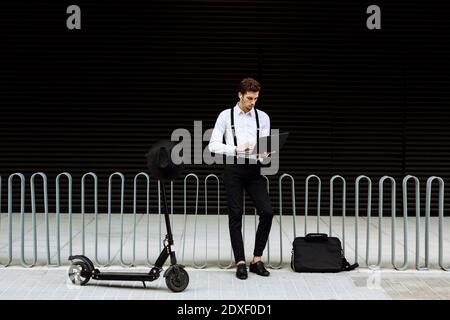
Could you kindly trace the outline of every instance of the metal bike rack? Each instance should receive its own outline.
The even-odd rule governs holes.
[[[207,263],[207,256],[208,241],[207,227],[205,234],[205,259],[203,264],[199,265],[196,263],[195,256],[196,239],[197,229],[197,217],[198,219],[197,212],[195,216],[194,229],[194,236],[193,259],[193,263],[194,267],[198,269],[206,267]],[[220,187],[220,183],[218,178],[215,174],[211,174],[206,177],[204,181],[205,191],[205,218],[208,214],[208,191],[207,182],[210,177],[215,177],[217,181],[217,190],[218,198],[217,200],[218,216],[220,219],[220,193],[219,189]],[[218,263],[220,266],[220,220],[218,219],[219,224],[218,233],[219,250],[218,251]]]
[[[72,256],[72,247],[73,249],[72,240],[72,177],[68,172],[64,172],[57,175],[55,183],[55,196],[56,208],[57,240],[57,265],[60,266],[61,264],[61,246],[60,237],[61,239],[60,222],[60,180],[61,176],[66,176],[68,180],[68,205],[69,225],[68,230],[69,228],[69,256]]]
[[[391,226],[391,246],[392,244],[391,253],[391,263],[393,267],[397,270],[402,271],[406,270],[408,265],[408,254],[407,250],[408,244],[407,245],[408,240],[408,236],[407,232],[408,226],[407,203],[407,193],[405,192],[407,189],[407,180],[409,179],[404,179],[402,183],[402,190],[404,190],[403,197],[403,226],[404,230],[403,243],[404,241],[403,250],[404,260],[402,265],[398,267],[395,263],[396,253],[396,210],[392,210],[391,217],[392,221]]]
[[[415,266],[417,270],[422,271],[428,270],[429,263],[428,254],[428,237],[429,227],[428,225],[429,221],[426,217],[425,236],[425,267],[420,267],[420,182],[417,177],[411,175],[407,175],[403,181],[403,195],[404,207],[407,214],[407,184],[408,180],[412,178],[415,182],[415,199],[416,221],[416,253],[415,260],[416,258]]]
[[[392,177],[388,176],[383,176],[379,181],[379,191],[378,214],[378,257],[377,264],[373,265],[369,264],[370,238],[370,226],[371,214],[368,213],[367,218],[367,224],[366,247],[366,264],[368,268],[373,270],[377,270],[381,268],[382,250],[382,232],[383,210],[383,197],[384,195],[383,190],[384,182],[388,179],[391,183],[391,213],[395,217],[396,205],[396,185],[395,181]]]
[[[149,212],[149,200],[150,182],[150,178],[148,174],[144,172],[139,172],[141,173],[136,174],[134,178],[133,204],[133,256],[132,265],[135,265],[136,257],[136,229],[137,223],[136,219],[137,207],[137,179],[141,176],[145,177],[146,181],[146,215],[148,218]],[[147,262],[149,262],[149,254],[148,256],[149,248],[149,224],[147,218],[147,230],[146,234],[147,239],[146,246],[146,254]]]
[[[21,214],[20,218],[21,230],[21,265],[27,268],[31,267],[35,265],[37,261],[37,235],[36,216],[36,212],[34,208],[32,211],[32,223],[33,243],[33,247],[34,259],[32,263],[28,264],[25,259],[25,213],[24,209],[25,199],[25,190],[21,194],[21,202],[23,201],[23,209],[21,204]],[[24,188],[25,183],[25,179],[23,175],[19,173],[18,176],[23,180],[21,184],[21,188]],[[34,187],[32,187],[32,194],[34,191]],[[34,179],[34,174],[33,177]]]
[[[2,179],[0,175],[0,229],[1,231],[1,226],[2,210],[2,196],[1,198],[2,192]],[[0,266],[3,267],[5,266],[0,262]],[[11,233],[10,231],[9,233]]]
[[[186,182],[189,177],[194,177],[196,181],[196,192],[195,211],[195,215],[197,215],[198,204],[199,188],[199,179],[197,175],[193,173],[189,173],[191,174],[186,175],[184,181],[184,223],[182,236],[183,240],[182,249],[182,254],[181,263],[185,262],[184,261],[185,247],[186,234],[187,214],[187,201],[186,190],[187,190],[186,186]],[[194,240],[196,237],[196,235],[194,231]]]
[[[439,240],[439,255],[438,259],[439,265],[443,271],[450,271],[450,266],[444,266],[443,257],[443,247],[444,243],[443,239],[444,223],[444,182],[442,178],[434,176],[428,177],[426,188],[426,215],[429,219],[431,208],[431,194],[432,184],[434,180],[438,180],[439,186],[439,203],[438,207],[439,215],[439,234],[438,232]]]
[[[339,179],[343,180],[342,181],[343,186],[342,193],[342,241],[343,253],[345,256],[345,248],[346,244],[345,237],[345,229],[346,207],[346,181],[342,176],[338,175],[334,175],[330,180],[330,193],[329,226],[329,236],[332,236],[332,231],[333,215],[334,209],[333,211],[334,197],[334,180]]]
[[[81,251],[84,256],[85,252],[85,243],[86,238],[84,218],[84,206],[85,202],[84,197],[85,192],[84,182],[89,175],[94,179],[94,204],[95,226],[95,262],[98,266],[103,267],[107,265],[107,263],[102,265],[98,259],[98,201],[97,197],[98,193],[97,188],[98,190],[98,179],[96,174],[92,172],[87,172],[89,173],[84,174],[81,180],[81,247]]]
[[[10,208],[9,201],[8,202],[8,237],[9,241],[8,242],[9,260],[6,264],[2,264],[0,261],[0,266],[2,267],[6,267],[11,263],[12,259],[12,208]],[[2,183],[1,176],[0,177],[0,223],[1,221],[1,187]],[[24,198],[24,194],[22,197]]]
[[[49,217],[48,206],[47,177],[43,172],[39,172],[32,175],[30,179],[31,194],[32,214],[34,216],[36,216],[36,210],[35,191],[35,187],[34,180],[37,175],[41,176],[43,180],[44,196],[44,212],[45,220],[46,238],[47,260],[47,266],[57,266],[57,264],[51,264],[50,245],[50,238]]]
[[[233,263],[232,251],[230,247],[230,262],[229,264],[224,266],[220,262],[220,250],[221,246],[220,237],[221,232],[219,231],[221,230],[220,225],[220,180],[217,175],[213,174],[209,174],[205,179],[204,184],[205,182],[205,214],[207,214],[208,210],[208,179],[213,178],[215,178],[217,182],[217,213],[218,221],[217,219],[218,225],[217,233],[218,235],[218,251],[217,262],[218,266],[222,269],[227,269],[231,267]]]
[[[120,213],[121,218],[120,247],[120,262],[122,266],[126,266],[130,267],[131,265],[124,262],[123,259],[123,222],[124,200],[124,182],[125,178],[123,174],[119,172],[114,172],[116,173],[111,174],[108,180],[108,265],[112,262],[110,255],[111,239],[111,213],[112,215],[111,208],[111,203],[112,195],[111,197],[112,186],[111,188],[112,182],[112,178],[116,175],[120,177],[121,182]]]
[[[25,194],[26,182],[25,176],[20,173],[11,174],[8,179],[8,223],[5,227],[8,244],[5,248],[5,259],[0,266],[5,267],[11,265],[13,258],[13,184],[16,177],[20,178],[20,244],[20,264],[24,267],[31,267],[37,264],[38,258],[37,242],[39,234],[38,224],[37,201],[44,207],[46,260],[47,266],[61,266],[62,241],[67,242],[60,237],[66,234],[69,238],[67,243],[69,254],[72,255],[73,247],[73,237],[79,234],[73,230],[73,179],[70,173],[64,172],[57,175],[55,180],[56,228],[56,244],[50,234],[50,214],[48,210],[48,195],[47,176],[41,172],[37,172],[30,177],[31,201],[31,227],[26,230]],[[396,252],[396,218],[396,182],[393,177],[384,176],[379,179],[378,218],[378,259],[370,263],[371,233],[377,224],[371,220],[372,183],[369,177],[362,175],[355,179],[355,262],[358,262],[358,227],[360,211],[360,185],[363,180],[368,182],[367,207],[367,225],[365,262],[369,269],[381,269],[383,249],[383,220],[385,222],[383,203],[385,185],[388,180],[391,187],[391,266],[397,270],[402,271],[408,269],[408,186],[409,180],[413,179],[415,184],[415,217],[416,223],[415,269],[420,270],[429,270],[431,205],[433,185],[437,181],[439,185],[439,211],[438,222],[439,268],[447,272],[450,268],[444,262],[445,229],[444,224],[444,180],[436,176],[429,176],[426,186],[425,223],[425,263],[421,266],[420,243],[421,239],[420,184],[418,177],[408,175],[402,179],[403,226],[403,262],[397,261]],[[111,264],[111,241],[112,207],[111,203],[113,178],[117,175],[121,180],[121,219],[120,264],[127,267],[136,265],[136,244],[138,220],[137,203],[139,179],[145,178],[146,186],[140,185],[146,189],[147,241],[147,263],[151,265],[150,258],[150,176],[143,171],[134,176],[133,229],[132,261],[126,263],[123,256],[130,248],[124,248],[124,208],[125,176],[118,171],[109,176],[108,195],[108,261],[102,265],[99,260],[99,217],[97,196],[98,177],[90,172],[83,175],[81,181],[81,228],[82,254],[85,254],[85,226],[92,221],[85,221],[85,180],[89,177],[93,178],[94,195],[93,212],[95,216],[95,265],[106,266]],[[187,217],[187,184],[189,178],[196,179],[196,197],[194,217],[193,250],[193,268],[205,268],[208,264],[208,236],[205,235],[205,250],[204,260],[198,261],[198,241],[202,241],[203,232],[198,231],[199,218],[198,213],[199,179],[196,174],[191,173],[184,178],[184,217],[182,253],[183,261],[186,247]],[[299,229],[296,222],[295,178],[285,172],[278,179],[280,213],[280,262],[272,266],[271,255],[273,248],[269,241],[267,245],[268,267],[275,269],[281,268],[283,262],[282,219],[286,212],[283,206],[283,181],[288,179],[290,184],[294,239]],[[230,268],[233,264],[232,250],[230,248],[230,264],[221,264],[222,239],[220,224],[220,180],[218,176],[211,174],[205,178],[205,217],[207,221],[211,203],[211,187],[211,179],[216,180],[213,188],[217,187],[218,249],[217,262],[221,269]],[[344,255],[346,248],[346,232],[345,228],[346,210],[346,179],[338,174],[330,178],[329,237],[339,229],[332,229],[335,222],[334,204],[336,195],[335,184],[336,180],[342,180],[342,239]],[[307,222],[310,179],[318,179],[317,230],[319,232],[320,212],[321,182],[319,176],[311,175],[306,178],[305,205],[305,234],[307,234]],[[67,180],[67,212],[61,212],[61,180],[64,176]],[[39,175],[42,179],[43,187],[42,199],[36,199],[35,180]],[[158,205],[160,236],[161,238],[161,210],[160,181],[158,181]],[[68,234],[64,232],[66,228],[61,226],[63,213],[68,215]],[[171,215],[173,224],[173,183],[171,183]],[[2,178],[0,175],[0,212],[1,210],[1,198]],[[56,251],[52,262],[51,243]],[[263,175],[269,192],[269,179]],[[255,208],[255,231],[257,226],[257,212]],[[244,211],[246,203],[244,197],[243,201]],[[9,260],[6,256],[7,249],[9,254]],[[26,242],[30,242],[30,246],[25,246]],[[27,248],[33,252],[26,252]]]
[[[196,207],[194,219],[194,231],[193,252],[193,266],[198,269],[206,267],[207,263],[208,236],[207,227],[205,229],[205,257],[204,264],[198,265],[196,262],[195,257],[197,233],[197,223],[198,217],[197,210],[198,198],[199,186],[198,181],[199,183],[198,175],[197,178],[197,184],[196,203]],[[207,221],[207,201],[206,196],[207,198],[206,191],[206,178],[205,180],[205,218]]]
[[[297,235],[296,234],[296,214],[295,193],[295,181],[291,174],[283,173],[279,178],[279,204],[280,216],[282,216],[282,212],[283,208],[282,201],[283,198],[282,193],[282,180],[287,177],[291,180],[291,192],[292,198],[291,196],[292,204],[293,225],[293,235],[294,239]]]
[[[359,262],[358,261],[358,229],[359,207],[359,187],[360,181],[365,178],[368,182],[368,189],[367,212],[367,216],[369,217],[371,213],[371,202],[372,196],[371,192],[372,188],[372,182],[370,178],[364,175],[359,175],[361,176],[358,176],[355,182],[355,263]],[[366,248],[366,258],[367,256],[368,248]],[[369,228],[369,224],[367,222],[367,228]]]
[[[315,232],[319,233],[320,232],[319,228],[320,220],[320,207],[321,187],[321,179],[316,175],[310,175],[306,178],[305,185],[305,236],[307,233],[307,220],[308,212],[309,186],[309,180],[312,178],[316,178],[318,181],[318,188],[317,207],[317,231]]]
[[[161,186],[161,182],[159,179],[157,183],[158,195],[158,227],[159,227],[158,239],[161,239],[162,234],[162,230],[161,221],[162,223],[161,216],[162,212],[161,199],[161,191],[162,193]],[[162,245],[160,241],[159,244],[159,248],[158,252],[160,252],[162,247]]]
[[[12,209],[13,211],[12,204],[12,179],[16,176],[20,177],[21,183],[21,206],[20,211],[22,220],[25,208],[25,178],[23,174],[19,173],[14,173],[9,176],[8,181],[8,229],[9,233],[8,238],[8,247],[9,259],[6,264],[1,264],[2,267],[6,267],[11,264],[12,260]],[[23,224],[21,220],[21,225],[23,229]],[[23,258],[24,254],[22,251],[22,258]],[[22,231],[22,236],[24,233]],[[36,252],[35,255],[36,258]],[[22,247],[23,249],[23,244]]]
[[[272,265],[270,261],[270,241],[267,242],[267,264],[270,268],[275,269],[280,269],[282,266],[283,261],[283,257],[282,252],[283,252],[282,241],[282,213],[280,210],[280,217],[279,221],[280,229],[279,233],[280,239],[280,260],[278,264],[279,265]],[[270,194],[270,182],[267,176],[263,176],[266,180],[266,186],[268,194]],[[256,225],[255,223],[255,233],[256,231]],[[256,218],[256,214],[255,217]],[[256,223],[256,219],[255,220]]]
[[[85,215],[84,217],[85,211],[85,181],[86,177],[91,176],[94,182],[94,204],[95,226],[95,261],[96,265],[102,267],[107,266],[108,262],[105,264],[101,264],[98,259],[98,179],[96,174],[90,172],[83,175],[81,181],[81,217],[82,223],[81,221],[82,229],[82,255],[85,255]]]

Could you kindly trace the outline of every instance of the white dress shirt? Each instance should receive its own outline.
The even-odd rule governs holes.
[[[215,124],[208,147],[210,152],[222,154],[229,156],[234,156],[236,155],[235,151],[236,147],[234,144],[233,135],[231,128],[231,116],[230,114],[231,108],[229,108],[220,113]],[[257,130],[255,112],[254,108],[246,113],[240,109],[237,103],[233,109],[235,130],[237,141],[237,146],[247,143],[252,144],[254,148],[256,148]],[[270,118],[266,113],[258,109],[258,113],[260,133],[259,137],[270,136]],[[225,145],[223,142],[223,136],[225,133]],[[245,156],[245,153],[241,153],[237,156]],[[256,154],[252,156],[252,158],[256,158]]]

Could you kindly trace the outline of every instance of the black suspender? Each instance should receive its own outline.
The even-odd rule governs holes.
[[[237,148],[237,139],[235,131],[234,118],[234,108],[233,106],[230,110],[231,121],[232,137],[233,135],[234,144]],[[259,132],[260,134],[259,119],[257,110],[255,107],[255,115],[257,128],[256,141],[257,139],[256,146],[256,154],[259,154]]]
[[[259,121],[258,113],[255,107],[254,111],[255,109],[255,115],[257,128],[256,137],[256,153],[258,158],[259,150],[259,137],[260,135],[259,132],[260,134]]]
[[[231,119],[231,126],[232,134],[234,142],[234,146],[238,147],[237,146],[237,139],[235,131],[234,120],[234,107],[232,107],[230,111]]]

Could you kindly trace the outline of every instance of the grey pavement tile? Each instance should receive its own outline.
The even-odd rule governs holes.
[[[77,287],[68,282],[67,271],[68,239],[67,235],[62,235],[62,252],[61,259],[65,266],[58,268],[46,267],[46,250],[44,246],[38,250],[38,266],[28,269],[20,267],[20,237],[14,236],[14,258],[12,267],[0,269],[0,299],[48,299],[89,300],[94,299],[105,300],[127,299],[136,300],[147,299],[151,300],[166,299],[180,300],[187,299],[222,299],[239,300],[254,299],[258,300],[297,299],[369,300],[376,299],[450,299],[450,274],[440,270],[435,261],[435,252],[430,255],[432,262],[430,271],[415,271],[412,262],[415,258],[412,250],[414,243],[410,245],[409,257],[410,261],[408,271],[401,272],[390,269],[389,241],[383,243],[383,266],[382,271],[373,272],[364,267],[364,240],[358,249],[361,268],[355,271],[335,274],[312,274],[292,272],[289,266],[292,231],[292,217],[283,217],[282,227],[283,261],[282,270],[270,270],[272,274],[266,279],[250,273],[247,281],[237,280],[234,274],[235,269],[220,269],[217,265],[217,237],[217,219],[207,220],[213,226],[208,229],[208,248],[205,247],[204,232],[199,233],[196,251],[197,263],[201,263],[207,250],[208,258],[208,265],[206,269],[192,269],[193,243],[193,216],[188,217],[188,236],[183,250],[181,234],[183,229],[181,221],[175,216],[175,247],[179,261],[183,252],[191,283],[185,292],[175,294],[169,291],[162,277],[155,281],[147,283],[147,288],[143,290],[141,282],[108,282],[91,280],[87,286]],[[136,261],[140,267],[131,269],[116,267],[119,263],[120,237],[120,219],[114,216],[111,254],[115,265],[110,269],[115,271],[132,272],[146,270],[146,239],[137,239]],[[151,216],[152,228],[150,252],[152,262],[156,258],[161,247],[158,232],[158,220],[156,216]],[[276,217],[270,239],[271,261],[276,264],[279,259],[279,222]],[[221,255],[224,265],[229,263],[228,257],[230,250],[226,219],[221,219],[222,226],[221,239]],[[94,251],[93,216],[86,215],[86,237],[87,243],[86,254],[93,258]],[[131,261],[132,235],[127,216],[124,237],[124,260]],[[353,223],[350,219],[346,224],[349,232],[346,237],[346,258],[354,258],[354,250]],[[248,216],[246,222],[246,252],[251,254],[254,229],[254,221],[252,216]],[[101,216],[99,222],[103,230],[99,239],[103,239],[99,247],[103,252],[106,247],[106,216]],[[371,228],[371,262],[376,258],[376,225]],[[78,229],[74,230],[73,253],[80,252],[81,235]],[[32,242],[27,237],[27,262],[32,259]],[[6,243],[2,237],[0,260],[5,261]],[[400,231],[397,238],[397,250],[402,258]],[[321,228],[326,231],[328,220],[321,216]],[[146,223],[138,224],[138,232],[146,233]],[[56,261],[56,248],[51,246],[52,261]],[[308,220],[308,225],[315,225],[315,217],[311,216]],[[104,262],[107,256],[100,251],[99,259]],[[436,237],[430,237],[431,245],[436,245]],[[385,229],[390,230],[390,223],[384,220]],[[360,238],[364,239],[365,228],[361,228]],[[74,225],[79,225],[78,217],[74,214]],[[143,215],[138,215],[138,221],[147,221]],[[339,235],[341,231],[339,224],[334,229]],[[366,221],[362,218],[359,226],[364,226]],[[43,231],[43,224],[41,220],[39,231]],[[299,221],[303,221],[303,217],[298,217]],[[31,225],[27,219],[27,226]],[[340,222],[337,216],[335,221]],[[44,239],[39,238],[43,244]]]

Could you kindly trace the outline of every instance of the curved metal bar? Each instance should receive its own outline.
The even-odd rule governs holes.
[[[9,246],[8,244],[9,250],[9,260],[6,264],[2,264],[0,261],[0,266],[2,267],[6,267],[11,263],[12,259],[12,201],[10,206],[10,201],[8,198],[8,230]],[[0,175],[0,214],[1,212],[1,188],[2,180]],[[9,181],[8,179],[9,186],[9,190],[11,190],[11,186]],[[22,194],[22,198],[24,198],[25,194]],[[1,219],[1,213],[0,215],[0,221]]]
[[[149,194],[150,182],[150,178],[148,174],[144,172],[141,172],[134,176],[134,183],[133,204],[133,260],[132,264],[135,265],[136,253],[136,232],[137,222],[136,218],[137,208],[137,180],[139,176],[144,176],[146,180],[146,213],[148,216],[149,212]],[[148,231],[147,234],[147,261],[148,259],[148,242],[149,244],[148,237]]]
[[[48,198],[47,177],[43,172],[39,172],[32,175],[30,179],[31,195],[32,214],[35,216],[36,214],[35,191],[35,187],[34,180],[37,175],[41,176],[43,180],[44,194],[44,214],[45,218],[46,236],[47,261],[47,266],[59,266],[56,264],[51,264],[50,245],[50,234],[48,210]]]
[[[278,194],[280,206],[280,216],[284,215],[283,214],[283,190],[281,187],[282,180],[286,177],[288,177],[291,179],[292,207],[292,224],[293,226],[294,240],[296,236],[297,238],[296,220],[296,216],[297,212],[295,202],[295,182],[294,177],[287,173],[283,173],[278,180]]]
[[[305,190],[305,236],[307,233],[307,223],[308,209],[308,205],[309,191],[308,193],[309,185],[309,180],[312,178],[316,178],[318,181],[318,187],[317,208],[317,232],[320,232],[319,228],[320,220],[320,207],[321,187],[321,179],[316,175],[310,175],[306,178],[305,185],[306,183]]]
[[[2,192],[2,179],[0,175],[0,229],[1,231],[1,226],[2,210],[2,196],[1,198]],[[0,263],[0,266],[4,267],[3,264]],[[10,231],[9,233],[11,233]]]
[[[342,197],[342,239],[343,253],[345,256],[345,249],[346,245],[345,236],[345,229],[346,207],[346,179],[339,175],[334,175],[330,180],[330,200],[329,223],[329,236],[332,236],[332,232],[333,212],[333,207],[334,197],[333,199],[334,191],[334,180],[339,179],[341,179],[343,184]]]
[[[221,265],[220,260],[220,207],[220,181],[217,175],[213,174],[209,174],[205,179],[204,181],[205,189],[205,213],[207,216],[208,208],[208,185],[207,183],[209,178],[213,177],[216,179],[217,183],[217,213],[218,221],[217,219],[218,225],[218,249],[217,262],[218,266],[222,269],[230,268],[232,264],[232,258],[230,254],[230,264],[226,266]]]
[[[21,223],[21,262],[22,266],[29,268],[35,265],[37,261],[37,235],[36,214],[34,196],[34,182],[31,187],[32,199],[33,206],[32,213],[32,222],[33,244],[34,259],[32,263],[28,264],[25,259],[25,221],[24,210],[21,209],[21,215],[20,219]],[[19,174],[21,180],[24,179],[24,175]],[[21,187],[24,187],[25,182],[23,180]],[[30,181],[34,181],[34,174]],[[22,208],[22,203],[21,206]]]
[[[379,191],[378,214],[378,259],[376,265],[370,265],[369,261],[369,257],[370,239],[370,223],[371,215],[368,215],[367,225],[366,246],[366,265],[372,270],[381,268],[382,250],[382,234],[383,202],[384,191],[383,193],[384,182],[387,180],[391,180],[391,215],[394,214],[395,216],[396,204],[396,183],[393,177],[387,176],[383,176],[379,181]],[[395,246],[395,243],[392,244]]]
[[[420,182],[417,177],[411,175],[407,175],[403,181],[403,195],[404,211],[407,215],[407,181],[412,178],[415,182],[415,199],[416,221],[416,254],[415,258],[416,260],[415,265],[416,269],[421,271],[428,270],[428,243],[426,238],[425,252],[426,250],[425,256],[426,254],[425,263],[425,267],[421,267],[419,263],[420,257]],[[429,229],[428,226],[428,219],[426,219],[426,232],[427,234]]]
[[[95,262],[97,266],[103,267],[108,264],[101,264],[98,259],[98,203],[97,199],[98,191],[98,180],[97,175],[92,172],[90,172],[83,175],[81,181],[81,209],[82,231],[82,254],[85,255],[85,216],[84,218],[85,210],[85,180],[87,176],[91,176],[94,181],[94,204],[95,226]]]
[[[218,223],[218,259],[217,261],[219,266],[221,266],[220,263],[220,183],[219,179],[215,174],[211,174],[206,177],[204,181],[205,191],[205,215],[207,218],[208,210],[208,191],[207,182],[210,177],[214,177],[217,181],[217,201]],[[207,263],[207,250],[208,244],[207,237],[207,231],[205,237],[205,260],[204,264],[200,265],[196,264],[195,257],[195,248],[196,236],[197,214],[195,217],[195,224],[194,241],[193,260],[193,264],[195,268],[202,268],[206,267]]]
[[[149,252],[150,234],[150,203],[148,203],[147,211],[146,216],[147,216],[146,233],[146,264],[149,266],[154,266],[154,265],[150,260]],[[148,184],[147,195],[147,199],[151,198],[150,197],[150,184]]]
[[[55,183],[56,185],[55,189],[56,195],[56,206],[57,240],[57,254],[58,266],[62,265],[61,264],[60,241],[60,185],[59,181],[62,176],[66,176],[68,180],[68,204],[69,226],[69,256],[72,256],[72,177],[68,172],[64,172],[57,175]]]
[[[186,187],[186,183],[187,179],[191,176],[195,178],[196,180],[196,194],[195,211],[195,215],[197,215],[198,204],[199,188],[199,179],[197,175],[193,173],[189,173],[191,174],[186,175],[184,181],[184,224],[182,237],[183,239],[182,251],[183,249],[181,263],[183,264],[184,260],[185,248],[186,233],[187,215],[187,204]],[[196,230],[194,230],[194,251],[195,253],[195,248]]]
[[[120,251],[119,255],[120,262],[123,267],[128,267],[133,266],[124,262],[123,257],[123,226],[124,192],[124,184],[125,176],[120,172],[115,172],[109,176],[108,183],[108,264],[111,264],[110,252],[111,242],[111,221],[112,207],[111,203],[112,195],[111,197],[112,189],[112,178],[116,175],[120,177],[121,185],[120,208],[121,223],[120,234]]]
[[[404,258],[403,263],[400,267],[395,264],[396,252],[396,210],[392,210],[391,215],[392,220],[391,227],[391,263],[393,267],[397,270],[402,271],[406,270],[408,266],[408,253],[407,249],[408,235],[408,226],[407,203],[407,192],[406,194],[407,186],[407,181],[409,178],[405,179],[407,180],[403,179],[402,185],[403,193],[403,225],[404,229],[403,240],[404,244],[403,248],[403,252]],[[392,202],[395,204],[395,201]]]
[[[279,264],[275,266],[270,263],[270,238],[268,239],[267,244],[267,264],[270,268],[274,269],[278,269],[281,268],[281,264],[283,263],[283,249],[282,238],[281,219],[281,214],[280,217],[280,262]],[[270,194],[270,183],[269,178],[263,175],[263,176],[266,180],[266,184],[267,194]],[[256,239],[256,229],[257,231],[256,222],[256,207],[255,210],[255,241]]]
[[[366,179],[368,182],[368,191],[367,212],[367,216],[369,217],[371,213],[371,198],[372,182],[370,178],[364,175],[359,175],[355,181],[355,263],[359,262],[358,261],[358,231],[359,209],[359,184],[362,179]],[[367,227],[369,227],[369,224],[367,224]],[[367,253],[367,249],[366,247],[366,251]]]
[[[283,197],[282,192],[282,184],[283,180],[287,177],[291,180],[291,189],[292,195],[291,193],[292,205],[292,211],[294,226],[293,228],[294,236],[295,237],[296,230],[295,227],[296,207],[295,202],[295,179],[289,174],[285,173],[280,176],[278,180],[279,194],[279,222],[280,228],[279,232],[280,238],[280,262],[276,265],[272,265],[270,261],[270,242],[268,242],[268,267],[275,269],[281,269],[283,261],[282,230],[282,226],[283,206],[282,201]],[[268,193],[269,191],[269,185],[267,184]],[[268,184],[268,180],[266,176],[267,182]]]
[[[443,257],[443,249],[444,243],[443,238],[444,224],[443,226],[444,214],[444,182],[442,178],[436,176],[432,176],[428,178],[426,188],[426,215],[428,219],[430,218],[431,204],[431,194],[432,184],[434,180],[438,180],[439,186],[439,206],[438,204],[439,216],[439,258],[438,258],[441,269],[445,271],[450,271],[450,266],[444,266]]]
[[[9,176],[8,181],[8,225],[9,225],[8,229],[9,247],[8,245],[9,259],[6,264],[1,264],[2,267],[6,267],[11,264],[12,260],[12,209],[13,211],[12,204],[12,179],[16,176],[20,177],[21,183],[21,220],[23,219],[23,215],[25,208],[25,178],[23,174],[19,173],[14,173]],[[23,223],[21,223],[22,227],[23,229]],[[21,233],[24,234],[24,232]],[[23,259],[23,253],[22,256]],[[36,253],[35,256],[36,259]],[[22,247],[23,249],[23,244]]]
[[[280,228],[280,255],[281,259],[279,264],[277,266],[273,266],[270,262],[270,241],[267,242],[267,253],[268,265],[270,268],[277,269],[281,268],[282,260],[282,223],[281,214],[280,216],[280,222],[279,220]],[[270,182],[267,176],[263,175],[266,181],[266,186],[268,194],[270,194]],[[255,230],[257,230],[256,223],[256,208],[255,211]]]
[[[193,258],[193,266],[198,269],[203,268],[205,268],[207,264],[207,257],[208,239],[207,226],[207,222],[206,220],[205,227],[206,225],[205,230],[206,230],[205,235],[205,258],[204,263],[200,265],[196,264],[195,257],[196,242],[197,228],[197,209],[195,213],[194,228],[194,237]],[[205,179],[205,217],[207,221],[207,180],[209,176],[208,175]],[[219,181],[217,178],[218,184],[218,214],[220,210],[220,202],[219,185]],[[197,188],[197,201],[198,199],[198,186]]]
[[[162,229],[161,222],[162,224],[161,215],[162,211],[161,200],[161,192],[162,194],[161,182],[159,179],[157,184],[158,192],[158,219],[159,231],[159,235],[158,239],[162,239]],[[162,249],[161,241],[159,241],[159,252],[161,252],[161,247]]]
[[[220,237],[220,205],[220,180],[217,175],[213,174],[209,174],[205,179],[205,212],[207,212],[207,203],[208,185],[207,183],[209,178],[215,178],[217,182],[217,203],[218,231],[218,256],[217,260],[218,266],[222,269],[230,269],[233,264],[232,250],[230,247],[230,262],[229,264],[224,266],[220,262],[220,250],[221,246]]]

